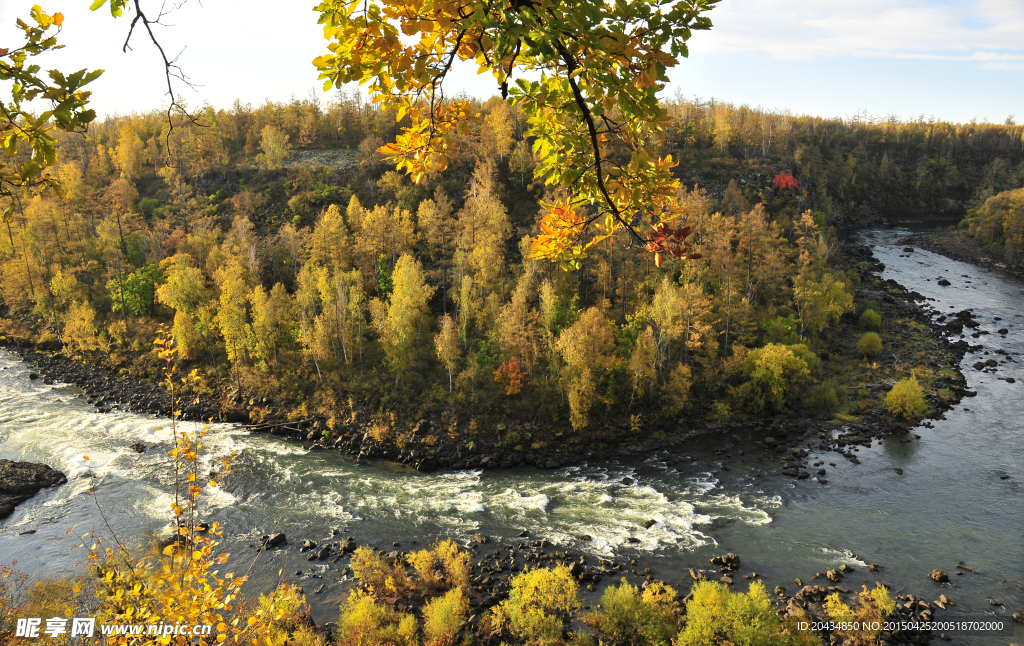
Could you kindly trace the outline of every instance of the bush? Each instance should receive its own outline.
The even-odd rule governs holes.
[[[790,344],[796,342],[798,338],[799,320],[793,315],[789,315],[785,317],[778,317],[775,319],[763,322],[760,326],[765,333],[765,343],[771,343]]]
[[[861,327],[869,329],[876,330],[881,326],[881,316],[874,309],[868,309],[863,312],[859,320],[859,323]]]
[[[350,646],[382,646],[389,644],[396,646],[417,646],[417,621],[414,615],[397,612],[378,602],[367,591],[353,590],[340,608],[340,614],[338,622],[339,642]]]
[[[798,354],[818,362],[817,358],[803,345],[786,346],[770,343],[763,347],[749,351],[744,360],[743,369],[749,380],[740,388],[740,395],[750,408],[758,412],[765,410],[775,411],[782,408],[787,399],[811,372],[807,360]]]
[[[390,564],[384,554],[364,546],[356,549],[351,558],[350,565],[354,574],[378,600],[391,602],[407,595],[411,587],[411,583],[406,574],[404,565],[401,561]]]
[[[468,592],[470,568],[469,561],[469,554],[465,552],[460,552],[456,543],[450,540],[437,541],[430,550],[422,550],[409,555],[409,562],[419,576],[422,584],[429,592],[445,591],[454,588],[460,588]]]
[[[455,643],[462,625],[465,620],[469,606],[469,601],[461,588],[455,587],[444,595],[431,599],[423,609],[423,631],[426,643],[435,646],[450,646]]]
[[[668,382],[662,392],[662,410],[669,415],[675,415],[691,407],[692,372],[690,367],[680,363],[670,372]]]
[[[927,409],[922,390],[916,376],[912,376],[897,383],[886,396],[885,407],[892,415],[905,419],[911,419],[922,415]]]
[[[855,624],[862,626],[882,625],[887,617],[895,610],[895,603],[890,596],[887,588],[879,586],[869,592],[866,586],[862,586],[862,590],[859,594],[859,598],[853,608],[842,602],[838,594],[829,595],[826,600],[825,607],[826,612],[832,620],[838,623]],[[875,644],[881,632],[881,628],[877,630],[845,631],[841,630],[836,632],[839,636],[856,640],[860,643]]]
[[[580,607],[578,596],[578,586],[566,566],[559,566],[553,569],[538,569],[525,571],[512,579],[509,597],[493,609],[490,619],[490,628],[496,633],[508,633],[517,639],[535,646],[542,646],[563,643],[562,633],[571,612]]]
[[[805,410],[810,414],[825,418],[831,417],[840,407],[840,400],[838,392],[836,388],[833,384],[827,383],[816,385],[809,389],[806,394],[803,402]]]
[[[728,641],[738,646],[790,646],[820,644],[817,634],[812,631],[799,632],[793,623],[783,624],[777,615],[771,599],[762,583],[758,581],[753,582],[748,593],[732,593],[725,584],[705,581],[696,583],[692,592],[692,598],[687,605],[687,621],[685,629],[674,642],[675,646],[719,646]]]
[[[669,644],[679,632],[681,617],[679,605],[676,601],[676,591],[670,587],[659,583],[651,584],[642,592],[624,580],[617,587],[609,586],[601,597],[600,610],[586,615],[581,620],[595,632],[601,643],[615,644],[622,646],[656,646]]]
[[[862,279],[860,273],[856,271],[852,270],[848,270],[844,273],[849,280],[852,286],[854,291],[860,289],[862,283]]]
[[[882,343],[878,334],[873,332],[868,332],[861,336],[857,344],[856,348],[858,352],[866,357],[870,357],[876,355],[882,351]]]

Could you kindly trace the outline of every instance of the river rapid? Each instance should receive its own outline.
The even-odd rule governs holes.
[[[1001,620],[1012,626],[1011,613],[1024,603],[1024,282],[921,250],[906,254],[896,244],[900,231],[886,230],[862,234],[886,268],[883,275],[927,297],[936,310],[952,313],[970,307],[986,334],[963,360],[970,390],[978,391],[908,443],[894,437],[859,449],[857,465],[833,453],[810,454],[826,462],[828,484],[779,476],[777,464],[748,432],[696,439],[675,451],[640,461],[598,462],[546,471],[532,469],[422,474],[389,464],[357,465],[351,457],[322,451],[308,452],[296,443],[226,425],[214,426],[208,438],[206,459],[212,466],[233,450],[239,456],[225,486],[205,503],[204,518],[221,522],[231,534],[222,547],[232,553],[230,568],[238,573],[250,568],[249,594],[268,591],[278,580],[303,585],[318,622],[334,620],[346,584],[342,563],[310,562],[297,550],[299,539],[328,540],[334,529],[362,544],[406,549],[448,536],[468,546],[477,532],[508,543],[523,530],[586,554],[635,558],[670,584],[688,587],[687,567],[706,566],[711,556],[733,550],[743,558],[742,575],[755,570],[770,586],[783,585],[792,593],[796,576],[808,584],[816,573],[847,564],[856,570],[841,583],[851,589],[880,580],[901,591],[934,599],[944,592],[957,605],[936,615],[939,620]],[[119,412],[98,415],[74,387],[33,382],[17,356],[0,350],[0,458],[46,463],[68,475],[67,485],[44,490],[0,523],[0,558],[35,576],[71,575],[84,554],[70,550],[77,535],[92,530],[137,540],[168,525],[172,497],[167,452],[172,446],[168,421]],[[953,643],[992,645],[1023,641],[1019,623],[1015,633],[955,635]],[[293,546],[263,553],[252,565],[260,535],[283,530]],[[1001,361],[995,374],[978,372],[970,366],[991,357]],[[950,573],[951,585],[941,586],[927,577],[937,567]],[[139,441],[150,447],[140,455],[129,447]],[[937,285],[940,276],[952,281],[948,288]],[[882,566],[879,572],[868,572],[868,562]],[[1006,361],[999,348],[1018,362]]]

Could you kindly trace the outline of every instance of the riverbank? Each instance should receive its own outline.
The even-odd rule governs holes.
[[[945,256],[949,258],[977,266],[1000,271],[1018,278],[1024,278],[1024,270],[1012,267],[992,257],[994,252],[961,229],[949,228],[914,234],[908,236],[902,241],[906,244],[919,247]]]

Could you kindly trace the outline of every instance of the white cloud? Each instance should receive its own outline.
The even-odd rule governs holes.
[[[698,34],[701,48],[710,51],[735,53],[761,52],[779,60],[813,60],[825,57],[917,57],[941,60],[1008,61],[1024,60],[1024,3],[1019,0],[977,0],[945,2],[916,0],[862,0],[856,3],[845,0],[726,0],[710,14],[715,25],[709,34]]]

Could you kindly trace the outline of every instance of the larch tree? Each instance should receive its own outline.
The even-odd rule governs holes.
[[[434,340],[436,353],[449,377],[449,394],[453,393],[453,377],[461,355],[460,341],[456,325],[450,315],[446,313],[438,321],[439,331]]]
[[[293,302],[282,284],[277,282],[268,294],[262,285],[257,285],[250,296],[251,314],[252,321],[247,345],[257,366],[264,372],[273,371],[276,375],[279,364],[278,353],[280,348],[291,336],[291,327],[294,320]]]
[[[429,301],[433,294],[434,288],[426,284],[421,264],[410,255],[406,254],[399,257],[394,274],[394,289],[389,303],[384,305],[382,301],[376,301],[374,320],[387,356],[395,372],[396,385],[414,356],[423,336],[424,330],[429,321]]]
[[[247,343],[252,333],[248,318],[248,310],[250,290],[244,278],[244,274],[241,267],[235,264],[224,268],[219,286],[220,290],[219,309],[216,315],[216,323],[224,340],[227,356],[236,374],[236,381],[240,387],[239,367],[245,364],[247,356]]]
[[[289,136],[277,128],[268,124],[262,129],[260,145],[262,153],[257,156],[257,161],[267,169],[280,169],[291,155],[292,147],[289,141]]]
[[[458,248],[464,255],[467,272],[475,277],[475,283],[482,299],[486,291],[502,291],[499,282],[504,265],[505,251],[511,232],[511,227],[506,210],[497,193],[496,167],[492,161],[482,160],[477,164],[467,188],[465,204],[458,214]]]
[[[581,429],[589,426],[589,413],[594,403],[596,393],[605,372],[615,360],[614,353],[615,345],[610,323],[598,308],[592,307],[582,314],[579,320],[561,332],[558,338],[556,347],[565,364],[563,371],[566,384],[573,428]]]
[[[343,214],[337,205],[332,204],[322,212],[308,239],[310,261],[320,266],[328,268],[336,272],[347,270],[351,265],[351,242]]]

